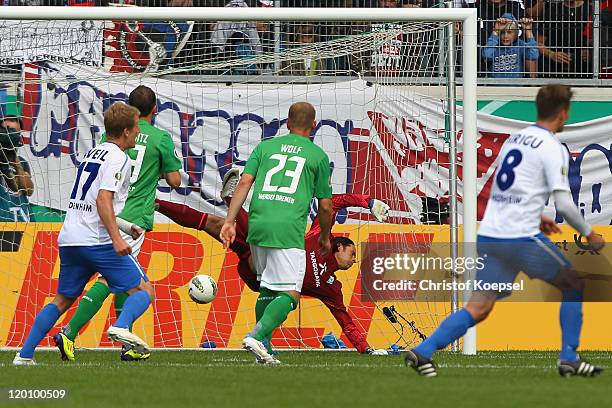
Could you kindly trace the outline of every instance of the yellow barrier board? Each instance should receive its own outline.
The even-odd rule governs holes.
[[[252,292],[241,282],[236,270],[237,256],[223,249],[222,245],[203,232],[162,224],[147,234],[139,259],[156,291],[156,299],[152,307],[136,322],[134,330],[155,347],[200,347],[203,341],[212,340],[220,347],[239,347],[241,340],[254,323],[254,307],[257,294]],[[0,257],[0,338],[0,346],[18,346],[22,344],[37,312],[52,299],[56,289],[59,272],[57,237],[61,224],[47,223],[18,224],[8,223],[0,225],[4,238],[12,236],[13,242],[4,243]],[[478,326],[478,350],[532,349],[537,350],[559,349],[560,340],[558,320],[559,302],[513,302],[512,298],[497,304],[490,318]],[[428,335],[450,311],[450,304],[432,299],[387,302],[376,304],[362,300],[359,263],[349,270],[337,272],[337,278],[342,282],[344,301],[358,328],[367,334],[367,340],[373,347],[386,347],[398,341],[399,333],[386,319],[380,309],[382,305],[391,303],[423,332]],[[320,347],[320,337],[329,332],[340,335],[340,327],[326,307],[318,299],[304,298],[297,312],[292,313],[282,329],[275,334],[274,345],[278,347]],[[333,231],[346,234],[360,246],[381,234],[410,237],[425,237],[432,242],[448,243],[449,233],[447,226],[339,225]],[[581,349],[612,350],[612,303],[592,302],[584,305],[584,323]],[[99,313],[83,330],[77,341],[78,347],[104,347],[112,345],[104,334],[115,315],[109,297]],[[219,295],[210,305],[198,305],[191,301],[187,293],[188,282],[195,274],[209,274],[219,282]],[[562,247],[564,242],[574,242],[574,233],[565,226],[563,234],[550,237]],[[75,310],[74,305],[59,321],[52,334],[67,323]],[[612,226],[595,228],[612,241]],[[569,251],[565,254],[578,266],[585,259]],[[404,335],[411,343],[419,341],[413,332]],[[604,279],[600,284],[607,288],[611,282]],[[542,282],[542,290],[555,294]],[[49,345],[47,338],[41,345]],[[604,276],[612,271],[601,271]]]

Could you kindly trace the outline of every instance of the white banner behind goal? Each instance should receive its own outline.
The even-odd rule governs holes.
[[[449,190],[450,140],[449,125],[447,92],[447,78],[457,67],[448,67],[443,33],[454,21],[466,23],[460,34],[464,60],[476,60],[475,12],[468,10],[306,10],[274,9],[98,8],[94,11],[76,8],[1,8],[2,18],[21,19],[102,19],[109,21],[208,21],[219,30],[220,22],[248,20],[261,36],[261,48],[245,57],[238,52],[244,42],[232,43],[227,52],[206,60],[183,59],[180,64],[168,65],[167,57],[183,50],[209,49],[211,26],[188,26],[189,37],[176,34],[171,47],[166,46],[172,33],[155,37],[144,31],[144,25],[126,23],[121,35],[132,36],[134,47],[109,49],[128,62],[137,55],[149,61],[139,72],[109,72],[105,69],[43,63],[27,65],[16,88],[21,90],[26,147],[23,151],[35,177],[35,193],[30,199],[49,211],[65,209],[71,182],[80,158],[102,133],[102,112],[115,101],[123,100],[136,85],[145,84],[157,92],[159,113],[156,124],[172,133],[176,151],[183,162],[183,186],[174,193],[160,185],[160,196],[212,213],[223,214],[224,206],[218,197],[221,177],[230,167],[243,165],[254,145],[263,139],[284,133],[288,105],[304,99],[315,105],[320,126],[312,139],[329,153],[332,164],[332,182],[335,193],[349,192],[369,195],[389,203],[393,212],[385,225],[376,225],[366,209],[342,213],[337,223],[351,221],[355,224],[338,230],[361,242],[371,238],[397,246],[429,236],[431,229],[420,223],[446,223]],[[141,259],[156,286],[156,301],[137,329],[155,347],[197,346],[203,339],[220,338],[223,346],[233,346],[253,320],[253,298],[235,274],[236,261],[213,240],[168,224],[152,232],[141,252]],[[8,289],[1,328],[6,331],[7,345],[18,344],[33,317],[51,293],[57,261],[54,237],[59,226],[25,222],[17,225],[35,256],[30,259],[3,256],[2,260],[11,265],[4,288]],[[357,326],[373,342],[386,346],[395,341],[407,346],[421,333],[430,332],[451,307],[448,299],[389,299],[414,324],[416,331],[389,323],[382,312],[385,302],[372,302],[359,284],[359,268],[337,274],[347,288],[344,299]],[[463,68],[463,120],[460,124],[460,186],[464,239],[474,242],[477,210],[475,66],[468,64]],[[280,333],[282,346],[318,347],[322,332],[337,329],[337,324],[320,303],[304,302],[295,318]],[[186,296],[186,284],[195,273],[209,273],[217,278],[223,293],[208,307],[196,307]],[[198,84],[160,79],[159,74],[197,74],[212,71],[223,74],[217,83]],[[109,345],[100,333],[113,314],[106,313],[90,324],[83,339],[85,345]],[[320,31],[311,43],[296,39],[309,34],[304,21],[315,23]],[[355,79],[334,78],[339,61],[348,63],[343,72]],[[442,242],[448,242],[448,226],[437,226]],[[325,61],[326,69],[313,69],[312,61]],[[286,80],[265,80],[288,74]],[[106,32],[106,46],[114,39]],[[325,79],[321,81],[307,81],[308,77]],[[398,84],[415,85],[413,90]],[[113,68],[123,64],[113,60]]]

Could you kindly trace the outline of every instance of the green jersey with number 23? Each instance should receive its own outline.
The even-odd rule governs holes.
[[[295,134],[289,134],[259,143],[251,154],[243,171],[255,177],[253,193],[249,209],[249,223],[248,242],[257,246],[275,248],[304,248],[304,236],[312,198],[332,198],[330,182],[330,167],[328,155],[309,139]]]
[[[176,155],[172,138],[168,133],[155,127],[146,121],[138,120],[140,132],[136,139],[136,146],[126,151],[132,161],[132,169],[130,181],[130,188],[127,200],[123,209],[118,216],[149,231],[153,229],[155,199],[158,180],[161,174],[169,173],[180,170],[182,166],[181,162]],[[105,135],[102,135],[101,143],[105,141]]]

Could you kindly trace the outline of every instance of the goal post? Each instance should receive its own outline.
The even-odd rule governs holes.
[[[41,20],[45,21],[80,20],[111,21],[147,21],[151,22],[171,20],[177,22],[183,21],[208,22],[276,22],[280,23],[301,22],[332,22],[341,23],[347,26],[358,22],[365,23],[375,22],[388,23],[415,23],[414,28],[406,27],[392,28],[402,35],[422,31],[452,33],[453,27],[446,26],[442,29],[417,25],[423,23],[436,23],[461,24],[460,37],[462,66],[460,80],[462,88],[461,125],[454,129],[454,125],[442,130],[447,134],[452,132],[451,137],[455,138],[461,130],[461,144],[451,143],[451,156],[450,163],[457,162],[458,154],[461,153],[461,160],[456,164],[461,166],[461,183],[457,189],[456,171],[436,173],[434,183],[451,185],[450,190],[461,196],[460,208],[462,213],[450,217],[460,221],[462,226],[462,238],[457,244],[463,242],[463,256],[470,256],[475,249],[477,221],[477,140],[478,136],[476,120],[477,86],[477,11],[473,9],[451,8],[430,9],[412,8],[385,9],[331,8],[251,8],[247,7],[199,8],[174,7],[158,8],[123,7],[42,7],[0,7],[0,20],[27,21]],[[277,42],[251,60],[235,60],[229,59],[222,63],[212,62],[204,67],[231,69],[238,66],[242,67],[247,63],[271,66],[271,73],[248,76],[235,76],[228,75],[221,77],[220,81],[250,85],[252,89],[241,88],[233,95],[227,96],[233,100],[224,100],[223,104],[246,103],[254,106],[263,103],[261,97],[263,86],[257,89],[257,84],[270,83],[279,83],[277,92],[279,100],[286,104],[286,99],[306,99],[314,94],[324,104],[335,103],[326,100],[329,90],[325,85],[331,78],[320,76],[322,86],[316,89],[312,88],[312,81],[306,81],[307,85],[296,85],[283,90],[282,80],[274,80],[274,74],[288,65],[280,63],[305,59],[309,60],[313,51],[328,53],[332,56],[342,56],[350,53],[358,58],[364,58],[361,54],[388,41],[389,34],[373,32],[344,37],[331,37],[319,44],[299,46],[296,51],[288,50],[281,52]],[[335,100],[336,105],[342,103],[344,111],[349,112],[362,105],[385,106],[385,97],[396,102],[391,109],[398,109],[411,97],[420,98],[419,93],[404,89],[419,82],[417,77],[438,71],[438,67],[421,68],[413,61],[402,69],[414,70],[415,81],[406,80],[406,75],[374,76],[381,87],[370,91],[371,83],[356,84],[348,80],[349,86],[336,82],[331,92],[344,88],[350,100]],[[193,71],[189,69],[178,69],[151,71],[145,70],[128,74],[121,72],[114,74],[82,70],[68,67],[66,75],[60,78],[52,75],[47,79],[51,85],[55,80],[60,85],[83,74],[90,82],[103,81],[108,82],[113,95],[124,95],[133,85],[146,80],[163,81],[163,74],[173,74]],[[397,160],[406,160],[404,154],[391,151],[397,140],[389,144],[377,139],[374,144],[371,140],[366,154],[349,150],[345,145],[342,153],[352,160],[356,157],[365,162],[352,163],[352,166],[375,166],[373,155],[377,156],[381,163],[397,162]],[[392,214],[399,219],[404,217],[407,223],[418,223],[418,216],[408,214],[414,203],[405,203],[408,192],[416,197],[416,192],[430,187],[426,182],[421,187],[407,186],[382,186],[378,191],[386,192],[386,199],[407,210],[400,214],[399,210]],[[211,158],[205,158],[203,153],[197,153],[193,166],[182,179],[189,182],[190,192],[204,190],[210,178],[203,168]],[[194,113],[179,113],[172,118],[175,127],[180,129],[177,134],[180,139],[174,144],[193,155],[192,148],[186,147],[184,137],[190,135],[186,123],[205,122],[211,118],[210,111],[199,116]],[[206,94],[207,90],[199,90],[200,94],[194,94],[189,90],[177,86],[166,102],[168,106],[179,104],[182,98],[198,98]],[[375,183],[399,182],[409,176],[416,174],[414,169],[407,169],[403,174],[398,166],[392,167],[389,178],[373,179]],[[231,326],[241,319],[230,306],[222,322],[212,322],[218,332],[231,330],[221,325]],[[177,300],[173,282],[168,282],[167,299],[163,299],[165,305],[172,310],[163,312],[171,316],[176,315],[173,305],[180,305],[183,300]],[[51,189],[65,189],[65,181],[61,181],[59,185],[46,183],[45,192],[38,195],[40,201],[52,208],[58,207],[54,197],[43,196]],[[282,113],[274,112],[269,118],[265,118],[258,128],[269,130],[272,125],[278,130],[283,128]],[[476,350],[475,330],[470,329],[463,340],[463,353],[468,354],[475,354]],[[204,255],[195,239],[186,243],[193,251],[188,256],[204,256],[210,265],[220,263],[214,259],[218,254]],[[353,132],[350,137],[357,141],[365,140],[373,134],[375,125],[362,126],[359,132]],[[205,338],[197,333],[200,327],[191,323],[183,323],[182,328],[173,327],[176,332],[192,330],[195,340],[191,344],[199,344],[197,338]],[[202,192],[199,197],[203,203],[201,208],[216,211],[211,203],[219,203],[217,198]],[[62,92],[55,91],[63,97],[70,102],[49,98],[47,103],[62,105],[71,102],[67,85],[62,87]],[[370,220],[362,213],[355,216],[358,230],[368,231]],[[92,102],[87,107],[93,111],[113,100],[110,93],[99,100]],[[66,166],[65,160],[56,170],[45,167],[32,169],[39,172],[37,176],[42,181],[46,172],[53,171],[61,172]],[[440,320],[423,318],[428,310],[419,310],[414,313],[420,318],[427,320],[427,329],[431,329]],[[232,140],[242,131],[235,128],[236,118],[228,119]],[[422,112],[412,113],[419,118],[427,118],[430,113],[429,109],[435,110],[430,103]],[[213,153],[219,167],[224,160],[230,160],[220,150]],[[232,286],[223,289],[234,296],[240,297],[243,291]],[[15,301],[13,306],[0,304],[0,313],[5,313],[11,307],[19,307],[19,302]],[[248,151],[246,147],[234,144],[230,149],[243,154]],[[354,94],[354,101],[351,92],[356,87],[366,89],[365,96]],[[213,136],[202,134],[202,152]],[[280,31],[280,24],[274,24],[269,31],[278,37]],[[160,329],[156,326],[172,325],[164,316],[164,321],[155,320],[156,330]],[[364,184],[363,188],[371,188],[362,180],[347,180],[346,184],[352,183],[353,187],[360,182]],[[15,323],[0,321],[0,328],[7,331],[9,326],[13,327]],[[23,78],[34,75],[30,70],[35,69],[27,66],[24,70]],[[99,126],[99,116],[91,119],[91,127]],[[417,169],[424,174],[431,171],[430,167],[423,166]],[[360,296],[353,293],[350,302],[359,303]],[[221,89],[225,84],[210,85],[217,88],[219,92],[227,92]],[[396,122],[403,120],[402,112],[397,112]],[[18,85],[21,89],[37,82],[33,79],[31,83]],[[25,232],[29,231],[27,225],[15,227]],[[339,128],[345,123],[339,122],[329,126]],[[453,117],[456,113],[454,104],[449,110]],[[173,343],[169,345],[162,342],[160,347],[173,347]],[[216,180],[216,187],[212,187],[214,195],[220,180]],[[445,94],[440,99],[455,99]],[[246,120],[254,120],[250,114],[246,114]],[[445,146],[438,153],[448,153]],[[301,330],[291,333],[304,336]],[[311,336],[320,335],[318,331],[312,331]],[[430,44],[438,44],[437,39],[432,39]],[[167,198],[170,193],[168,189],[163,191]],[[384,119],[374,118],[370,115],[369,119],[373,121]],[[191,200],[185,199],[186,204],[194,204]],[[253,140],[249,139],[248,145],[252,148]],[[172,236],[173,230],[169,230],[166,236]],[[419,43],[415,42],[410,46],[419,47]],[[241,98],[252,98],[244,103]],[[176,51],[178,47],[166,52],[171,53]],[[383,173],[379,169],[373,172],[377,174]],[[354,283],[355,288],[360,288],[359,283]],[[60,150],[71,148],[63,145]],[[155,49],[151,47],[148,52],[153,53]],[[183,160],[191,160],[183,154]],[[364,311],[372,307],[366,304]],[[34,138],[30,138],[30,143],[35,143]],[[77,143],[72,139],[66,143]],[[435,157],[434,162],[443,160]],[[456,69],[453,62],[450,69]],[[454,57],[446,59],[454,62]],[[201,316],[194,319],[207,319]],[[210,312],[208,312],[208,323],[210,320]],[[352,79],[361,78],[360,74]],[[69,126],[78,126],[77,122]],[[350,301],[345,294],[345,301]],[[403,334],[403,325],[401,331],[400,338]],[[197,177],[192,174],[200,172]],[[335,109],[327,107],[331,112]],[[341,110],[337,105],[335,110]],[[155,336],[160,336],[157,330]],[[223,215],[217,211],[216,215]],[[42,260],[47,263],[52,261]],[[345,138],[342,143],[349,139]]]

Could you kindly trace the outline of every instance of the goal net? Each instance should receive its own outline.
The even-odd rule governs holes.
[[[449,65],[448,27],[455,22],[436,17],[437,10],[428,11],[434,18],[415,21],[368,21],[364,18],[325,21],[326,13],[316,21],[302,9],[293,16],[309,21],[251,20],[253,11],[240,1],[230,3],[242,17],[239,21],[203,21],[207,12],[194,12],[192,22],[169,8],[161,19],[140,21],[135,18],[147,14],[130,7],[114,8],[125,13],[124,19],[74,20],[28,18],[0,21],[1,103],[8,112],[13,103],[21,115],[21,138],[2,138],[1,226],[0,281],[0,347],[21,346],[36,314],[55,294],[59,270],[57,237],[69,200],[68,196],[81,158],[98,142],[103,132],[103,112],[115,101],[125,101],[134,88],[143,84],[156,91],[158,112],[153,123],[170,134],[183,167],[181,188],[173,190],[160,180],[156,197],[223,218],[227,207],[220,197],[222,176],[232,167],[242,169],[252,149],[262,140],[287,133],[286,120],[290,104],[306,100],[316,107],[318,125],[311,140],[329,154],[333,195],[382,200],[391,207],[387,221],[378,223],[365,205],[339,206],[332,233],[349,237],[357,244],[357,263],[349,269],[325,275],[327,264],[312,265],[314,286],[322,295],[303,297],[299,307],[274,334],[272,345],[281,348],[321,348],[324,335],[331,333],[353,348],[339,324],[347,315],[372,348],[409,347],[428,335],[451,310],[450,293],[402,289],[378,291],[372,280],[371,260],[378,250],[389,256],[398,253],[428,253],[435,245],[440,254],[450,248],[450,140],[458,138],[459,188],[462,193],[463,117],[460,106],[457,118],[458,133],[450,133],[449,87],[460,68]],[[256,294],[243,283],[238,272],[239,257],[205,232],[179,226],[157,212],[154,229],[148,233],[138,258],[157,292],[151,308],[135,323],[134,331],[156,348],[198,348],[215,343],[216,347],[237,347],[254,322]],[[77,339],[77,348],[113,347],[104,333],[115,318],[111,296]],[[209,274],[218,282],[218,295],[210,305],[197,305],[187,295],[188,282],[197,274]],[[20,160],[32,180],[31,192],[16,175],[14,160]],[[327,295],[340,281],[342,289],[341,305]],[[68,323],[78,302],[60,320],[52,334]],[[458,48],[462,47],[461,30],[457,30]],[[463,212],[463,197],[459,196],[459,213]],[[310,220],[317,214],[313,202]],[[228,10],[211,9],[214,15]]]

